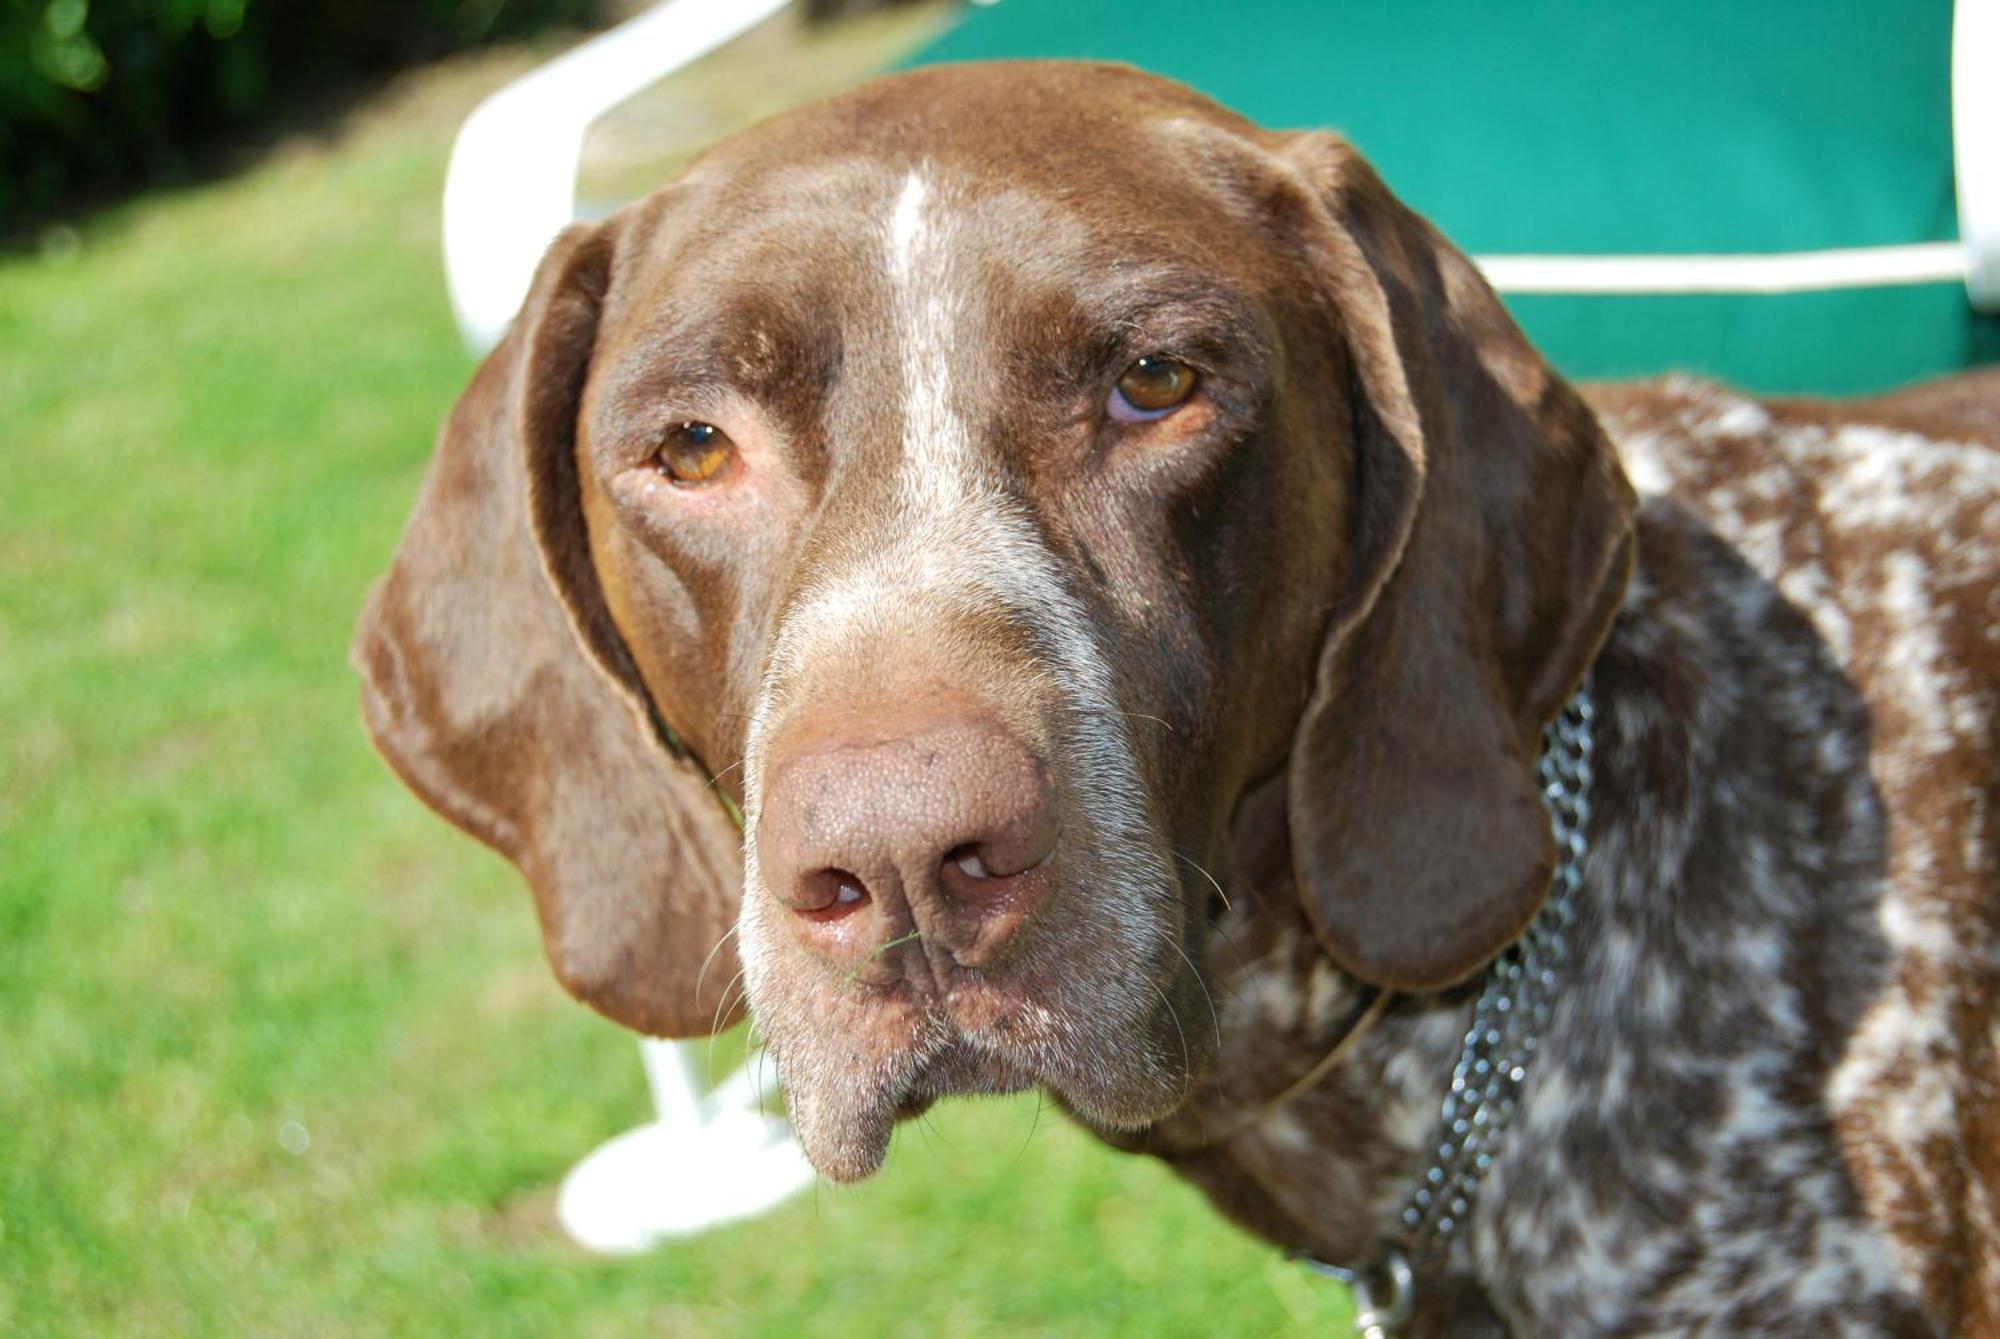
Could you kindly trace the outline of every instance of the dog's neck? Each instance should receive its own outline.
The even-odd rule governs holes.
[[[1823,1041],[1783,1017],[1782,991],[1733,1023],[1700,1017],[1704,974],[1763,970],[1735,960],[1783,940],[1773,922],[1812,913],[1845,930],[1867,914],[1851,891],[1800,887],[1801,872],[1843,863],[1813,854],[1800,869],[1747,880],[1741,874],[1756,853],[1720,851],[1694,834],[1744,827],[1709,816],[1728,793],[1777,793],[1755,774],[1800,751],[1779,745],[1778,734],[1866,729],[1850,688],[1802,620],[1774,613],[1762,581],[1688,516],[1667,513],[1646,525],[1640,569],[1596,674],[1600,800],[1571,944],[1572,970],[1525,1088],[1515,1128],[1463,1231],[1419,1272],[1419,1298],[1484,1299],[1522,1326],[1540,1314],[1537,1298],[1497,1280],[1535,1278],[1538,1287],[1620,1286],[1614,1269],[1580,1282],[1551,1245],[1629,1207],[1597,1203],[1568,1182],[1616,1185],[1666,1173],[1700,1139],[1730,1140],[1741,1077],[1726,1071],[1691,1079],[1661,1061],[1688,1049],[1692,1030],[1733,1033],[1700,1043],[1703,1055],[1755,1047],[1778,1072],[1824,1079]],[[1231,905],[1216,921],[1209,956],[1221,1065],[1179,1114],[1118,1144],[1163,1156],[1243,1226],[1290,1251],[1335,1261],[1375,1261],[1399,1238],[1400,1214],[1435,1150],[1440,1107],[1481,986],[1478,980],[1439,995],[1398,998],[1338,1071],[1275,1111],[1263,1109],[1352,1025],[1369,992],[1325,957],[1293,890],[1282,783],[1252,793],[1239,809],[1225,881]],[[1866,778],[1829,774],[1784,784],[1842,792],[1814,810],[1871,821]],[[1791,717],[1759,708],[1780,692],[1811,695],[1823,709]],[[1867,832],[1815,834],[1816,844],[1866,848]],[[1546,1149],[1563,1147],[1562,1186]]]

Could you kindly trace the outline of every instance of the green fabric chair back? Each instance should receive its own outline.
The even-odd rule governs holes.
[[[1006,0],[968,13],[910,63],[1045,56],[1122,60],[1189,83],[1267,126],[1337,128],[1353,139],[1400,195],[1475,256],[1727,256],[1911,247],[1956,241],[1950,88],[1951,6],[1943,0],[1569,0],[1522,6],[1485,0],[1262,0],[1234,5],[1210,0]],[[1962,282],[1947,276],[1923,282],[1863,282],[1780,293],[1502,291],[1531,338],[1569,375],[1596,378],[1691,370],[1769,392],[1851,393],[1881,388],[2000,358],[2000,322],[1973,314]]]

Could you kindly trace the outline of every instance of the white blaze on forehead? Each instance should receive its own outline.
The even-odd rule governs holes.
[[[892,324],[901,403],[884,407],[884,418],[901,423],[893,509],[861,557],[824,576],[803,592],[784,622],[776,658],[780,668],[810,644],[847,638],[871,624],[880,625],[919,602],[965,608],[1003,606],[1066,644],[1064,660],[1080,665],[1099,659],[1075,603],[1060,586],[1053,557],[1018,505],[996,486],[959,409],[952,375],[958,351],[980,314],[960,259],[963,206],[919,168],[908,172],[887,205],[878,230]]]
[[[957,407],[952,376],[957,350],[980,315],[959,256],[964,206],[918,168],[905,175],[879,226],[899,373],[901,437],[893,509],[861,558],[828,573],[803,591],[783,622],[773,657],[773,678],[796,672],[813,647],[887,625],[920,608],[1001,608],[1030,624],[1053,651],[1050,669],[1078,703],[1109,710],[1110,673],[1090,634],[1086,612],[1060,581],[1055,558],[1018,503],[996,486]]]
[[[918,514],[968,504],[975,489],[975,462],[969,432],[954,408],[951,375],[958,341],[970,311],[958,288],[960,276],[954,273],[954,220],[919,169],[909,172],[892,208],[886,231],[887,257],[903,394],[902,464],[898,480],[905,510]]]
[[[899,280],[907,276],[911,263],[911,256],[924,224],[924,210],[929,191],[921,172],[912,171],[905,179],[901,192],[896,200],[891,220],[890,237],[892,271]]]

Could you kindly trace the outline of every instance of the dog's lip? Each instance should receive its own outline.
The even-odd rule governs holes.
[[[847,1183],[862,1180],[877,1171],[888,1152],[895,1125],[923,1113],[938,1100],[948,1096],[1018,1092],[1034,1086],[1039,1080],[1029,1066],[958,1037],[930,1047],[910,1046],[872,1080],[859,1072],[838,1081],[788,1089],[795,1133],[814,1167],[831,1180]]]
[[[788,1089],[794,1102],[795,1130],[813,1164],[832,1180],[856,1181],[872,1174],[886,1157],[894,1127],[949,1097],[1006,1095],[1041,1087],[1088,1123],[1121,1128],[1151,1121],[1179,1102],[1184,1084],[1158,1091],[1137,1072],[1127,1084],[1081,1057],[1051,1049],[1050,1018],[1035,1018],[1036,1009],[1009,991],[973,991],[948,997],[959,1008],[913,1008],[906,998],[888,1006],[903,1016],[877,1033],[875,1045],[849,1058],[855,1067],[833,1081],[822,1071],[813,1087]]]
[[[1181,1104],[1203,1057],[1188,1042],[1207,1035],[1179,1024],[1169,997],[1182,993],[1167,983],[1188,961],[1184,952],[1134,957],[1130,970],[1156,983],[1150,1007],[1074,986],[1063,960],[1039,956],[992,969],[967,967],[953,972],[937,994],[904,980],[881,983],[851,981],[819,1010],[787,1008],[763,1021],[792,1110],[794,1131],[813,1165],[831,1181],[855,1182],[875,1174],[889,1151],[895,1127],[947,1097],[1011,1094],[1041,1088],[1089,1125],[1132,1129],[1158,1120]]]
[[[899,1118],[920,1114],[943,1097],[963,1095],[996,1095],[1028,1090],[1046,1079],[1022,1060],[978,1046],[962,1038],[940,1054],[926,1060],[905,1082],[897,1106]]]

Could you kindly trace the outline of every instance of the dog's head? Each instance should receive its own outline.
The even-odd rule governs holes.
[[[946,1093],[1044,1085],[1088,1121],[1129,1128],[1171,1113],[1210,1061],[1200,993],[1215,868],[1246,789],[1283,773],[1299,896],[1333,959],[1363,980],[1416,990],[1460,980],[1520,931],[1541,898],[1553,854],[1531,778],[1536,739],[1606,633],[1629,562],[1631,496],[1591,415],[1527,346],[1467,261],[1395,201],[1347,145],[1331,136],[1267,134],[1180,87],[1117,67],[1025,64],[908,73],[771,122],[712,151],[663,192],[555,244],[516,323],[454,411],[394,566],[367,609],[357,647],[371,732],[400,774],[443,814],[516,861],[535,890],[552,963],[567,987],[610,1016],[648,1033],[702,1033],[733,1015],[738,960],[810,1157],[837,1179],[873,1171],[895,1119]]]

